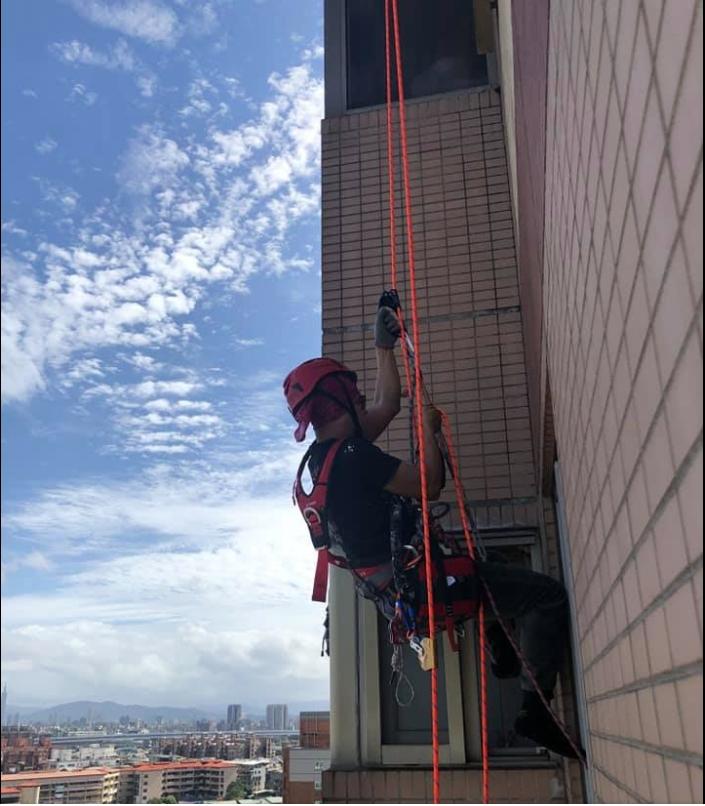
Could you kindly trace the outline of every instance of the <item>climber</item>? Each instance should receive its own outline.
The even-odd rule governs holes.
[[[374,400],[368,405],[358,389],[354,372],[330,358],[312,359],[296,367],[284,380],[284,391],[290,410],[298,424],[294,439],[303,441],[309,424],[313,426],[316,437],[299,470],[307,464],[313,481],[323,472],[329,473],[325,483],[326,541],[329,554],[354,573],[361,593],[385,591],[393,580],[390,523],[396,500],[421,498],[421,474],[418,466],[385,453],[373,444],[400,411],[401,387],[394,351],[401,329],[393,308],[380,304],[374,326],[377,370]],[[491,592],[499,618],[519,622],[521,649],[548,703],[552,699],[558,671],[567,641],[567,598],[563,585],[548,576],[503,563],[477,562],[477,572]],[[523,701],[514,726],[517,733],[559,754],[575,758],[575,753],[525,675],[510,644],[493,626],[488,632],[493,672],[501,677],[522,675]],[[429,500],[438,499],[444,482],[444,460],[436,439],[441,427],[441,415],[431,404],[424,407],[426,470]],[[313,537],[320,518],[318,510],[311,518],[303,511]],[[466,595],[487,598],[481,586],[473,586]],[[332,450],[336,451],[326,470],[326,458]],[[384,613],[382,596],[373,597]]]

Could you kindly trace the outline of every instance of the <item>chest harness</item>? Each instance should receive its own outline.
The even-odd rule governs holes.
[[[302,476],[311,458],[315,443],[311,445],[300,463],[294,484],[293,497],[306,522],[313,546],[318,553],[312,596],[313,601],[326,602],[329,564],[349,570],[353,574],[358,592],[365,598],[372,600],[389,623],[389,637],[395,646],[407,642],[415,649],[421,639],[429,635],[429,618],[422,536],[419,531],[419,509],[408,500],[395,496],[391,507],[390,528],[391,564],[353,567],[338,540],[334,538],[335,531],[327,505],[331,474],[337,457],[345,441],[336,439],[328,449],[318,473],[311,475],[313,483],[310,493],[305,491]],[[477,615],[478,595],[474,561],[470,556],[452,551],[438,522],[439,517],[447,512],[447,505],[442,505],[443,512],[434,514],[432,550],[433,582],[437,631],[447,631],[452,649],[457,650],[456,636],[462,622]]]

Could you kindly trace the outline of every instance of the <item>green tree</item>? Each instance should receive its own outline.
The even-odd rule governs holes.
[[[246,784],[243,780],[236,779],[228,785],[224,798],[224,800],[240,800],[246,798],[251,794]]]

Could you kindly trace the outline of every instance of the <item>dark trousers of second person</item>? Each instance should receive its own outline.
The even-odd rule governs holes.
[[[519,629],[519,645],[540,688],[549,700],[552,696],[568,640],[568,627],[569,615],[567,594],[563,585],[549,576],[520,567],[502,563],[478,562],[477,569],[479,575],[490,590],[499,615],[506,625],[515,620]],[[479,592],[485,605],[488,618],[492,618],[494,611],[483,585],[479,584]],[[521,688],[526,691],[534,691],[535,687],[522,668],[521,673]],[[494,630],[497,635],[500,628],[496,626]]]

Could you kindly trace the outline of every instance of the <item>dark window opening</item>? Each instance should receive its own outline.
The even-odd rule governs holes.
[[[487,85],[486,57],[477,53],[472,1],[466,0],[398,0],[405,97],[415,98]],[[384,0],[346,0],[347,108],[353,109],[386,103],[385,30]],[[397,99],[396,79],[393,73],[393,98]]]

